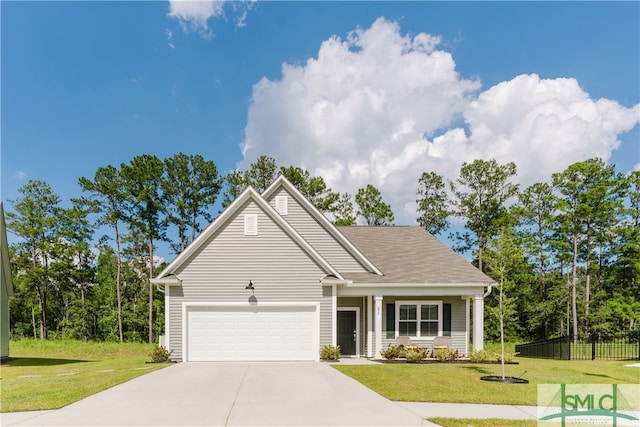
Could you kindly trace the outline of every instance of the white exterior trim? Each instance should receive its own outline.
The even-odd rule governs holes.
[[[379,295],[399,297],[430,297],[441,297],[448,296],[459,297],[462,295],[484,295],[484,285],[477,285],[473,287],[454,287],[440,286],[434,287],[423,284],[422,287],[405,287],[404,285],[390,286],[382,286],[379,284],[374,287],[359,287],[355,288],[351,286],[340,286],[338,289],[338,295],[342,297],[347,296],[358,296]]]
[[[380,353],[382,349],[382,307],[383,295],[375,295],[375,311],[374,315],[375,319],[375,328],[374,326],[375,334],[375,351],[374,358],[379,359],[382,357]]]
[[[337,311],[355,311],[356,313],[356,352],[355,357],[360,357],[361,355],[360,344],[360,308],[358,307],[339,307],[338,306]],[[337,328],[337,324],[336,322],[336,326]]]
[[[469,353],[469,341],[470,337],[469,333],[470,327],[470,298],[468,297],[462,297],[465,301],[465,345],[464,354],[468,355]]]
[[[240,308],[255,307],[315,307],[315,321],[316,327],[314,340],[315,346],[316,361],[319,361],[319,347],[320,325],[320,302],[314,302],[305,301],[297,302],[292,301],[280,302],[265,302],[253,304],[245,301],[246,302],[182,302],[182,362],[188,362],[188,320],[187,316],[188,308],[193,307],[236,307]]]
[[[438,327],[437,336],[442,336],[443,332],[443,300],[395,300],[395,328],[394,335],[395,337],[399,336],[400,308],[401,305],[416,305],[417,307],[416,319],[417,327],[417,336],[410,336],[410,338],[418,340],[433,340],[436,336],[420,336],[420,305],[438,305]]]
[[[484,300],[483,295],[474,295],[473,314],[473,343],[474,351],[483,350],[484,321]]]
[[[335,284],[331,286],[332,291],[331,302],[331,323],[332,327],[331,336],[331,345],[335,347],[337,344],[337,287]]]
[[[373,357],[373,299],[371,295],[366,296],[367,322],[367,357],[369,358]]]

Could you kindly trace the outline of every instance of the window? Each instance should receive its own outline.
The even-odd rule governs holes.
[[[257,214],[245,214],[244,217],[244,235],[257,235],[258,233],[258,227]]]
[[[396,331],[399,336],[407,336],[417,338],[435,337],[442,334],[442,301],[398,301],[396,304]]]

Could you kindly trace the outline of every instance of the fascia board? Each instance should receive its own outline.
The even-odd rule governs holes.
[[[263,193],[264,200],[269,198],[276,189],[282,186],[301,204],[305,207],[321,225],[353,255],[361,262],[371,269],[376,274],[381,276],[383,273],[362,253],[321,213],[291,182],[287,180],[284,176],[280,175]]]

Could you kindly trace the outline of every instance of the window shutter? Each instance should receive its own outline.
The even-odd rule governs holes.
[[[395,303],[391,303],[386,305],[386,339],[395,339]]]
[[[288,215],[288,199],[287,195],[279,195],[281,196],[276,196],[275,200],[275,204],[276,210],[280,215],[284,216]]]
[[[443,336],[451,336],[451,315],[452,307],[450,303],[444,303],[442,307],[443,307]]]
[[[258,227],[257,214],[245,214],[244,217],[244,235],[250,236],[253,235],[257,235],[258,233]]]

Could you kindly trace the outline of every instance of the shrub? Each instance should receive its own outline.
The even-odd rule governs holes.
[[[475,351],[472,351],[469,355],[471,362],[476,363],[481,363],[486,361],[490,358],[490,354],[484,350],[479,350]]]
[[[340,346],[336,346],[326,345],[320,350],[320,358],[323,360],[337,360],[341,357],[341,353]]]
[[[387,348],[385,349],[380,350],[380,352],[381,356],[388,360],[392,360],[398,358],[400,355],[400,348],[397,346],[393,344],[389,344]]]
[[[425,359],[427,356],[427,350],[416,346],[406,346],[404,350],[405,355],[407,362],[411,363],[412,362],[416,362]]]
[[[509,351],[505,350],[504,355],[504,362],[507,363],[513,362],[513,360],[518,353],[514,351]],[[497,362],[501,362],[502,358],[501,351],[495,351],[493,354],[494,358]]]
[[[152,363],[166,363],[174,350],[169,351],[163,346],[156,346],[149,354],[152,360]]]
[[[453,354],[450,350],[446,349],[438,349],[433,352],[433,357],[439,361],[441,362],[445,362],[451,360]]]

